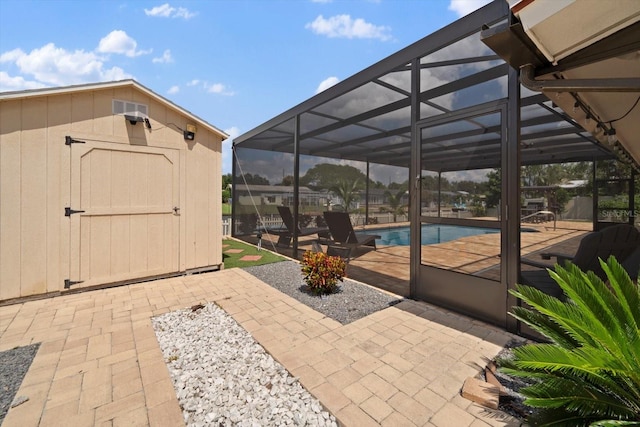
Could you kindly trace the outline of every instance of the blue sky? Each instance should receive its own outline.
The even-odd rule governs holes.
[[[223,143],[223,173],[231,172],[230,149],[232,138],[250,130],[291,107],[482,6],[490,0],[284,0],[125,1],[0,0],[0,92],[134,78],[140,83],[228,133],[233,137]]]

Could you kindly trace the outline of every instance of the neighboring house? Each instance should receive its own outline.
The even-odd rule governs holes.
[[[293,205],[293,198],[294,190],[293,186],[260,185],[254,184],[242,185],[238,193],[238,204],[252,206],[253,204],[262,205],[275,205],[273,206],[283,205],[288,206]],[[308,206],[321,208],[327,205],[328,191],[316,191],[312,190],[307,187],[301,186],[299,189],[300,205],[304,206]]]
[[[225,133],[133,80],[0,93],[0,301],[101,285],[131,282],[189,272],[220,269],[222,265],[221,230],[221,143],[228,137]]]

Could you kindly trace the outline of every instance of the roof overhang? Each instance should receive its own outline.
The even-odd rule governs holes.
[[[621,161],[635,163],[637,168],[640,163],[640,21],[640,3],[636,0],[601,1],[583,0],[557,0],[553,2],[534,0],[508,0],[516,21],[483,31],[482,40],[513,67],[522,69],[521,81],[528,89],[542,92],[592,135],[597,140],[617,155]]]

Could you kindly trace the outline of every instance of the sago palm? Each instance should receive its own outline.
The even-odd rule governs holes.
[[[606,262],[600,261],[608,279],[607,285],[592,272],[585,273],[571,263],[565,268],[558,266],[550,274],[563,290],[566,296],[565,302],[547,295],[534,288],[520,285],[512,293],[532,308],[514,307],[511,314],[548,338],[550,342],[531,344],[514,349],[513,359],[501,361],[501,369],[504,373],[534,380],[532,385],[521,390],[527,405],[538,408],[528,421],[533,426],[607,426],[640,425],[640,287],[632,281],[620,264],[612,257]]]

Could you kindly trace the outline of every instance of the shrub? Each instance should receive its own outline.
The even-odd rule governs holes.
[[[514,359],[501,361],[501,370],[508,374],[534,380],[534,384],[519,391],[526,397],[524,403],[539,409],[527,420],[531,425],[540,426],[560,425],[567,426],[603,426],[640,425],[640,287],[630,279],[627,273],[612,256],[607,262],[600,261],[608,280],[607,285],[592,272],[585,273],[571,263],[565,268],[558,266],[550,274],[566,294],[566,302],[550,296],[532,287],[518,285],[516,291],[510,292],[533,308],[513,307],[512,315],[547,337],[549,342],[528,345],[514,349]]]
[[[256,230],[258,219],[258,215],[254,213],[247,214],[237,215],[237,220],[239,223],[239,229],[241,234],[246,235],[253,234]]]
[[[304,275],[304,279],[311,292],[317,295],[328,294],[332,293],[336,290],[338,281],[342,281],[346,270],[346,263],[340,256],[329,256],[322,252],[316,252],[306,251],[303,256],[302,263],[302,272]]]

